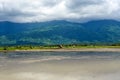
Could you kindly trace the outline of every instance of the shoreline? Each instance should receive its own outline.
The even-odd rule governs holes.
[[[70,49],[66,48],[62,48],[64,49],[35,49],[21,50],[1,50],[0,52],[120,52],[120,48],[68,48]]]

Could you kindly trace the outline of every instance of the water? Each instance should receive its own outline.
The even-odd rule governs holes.
[[[120,72],[120,53],[118,52],[114,53],[112,52],[10,52],[8,53],[0,53],[0,80],[120,80],[120,76],[119,78]]]

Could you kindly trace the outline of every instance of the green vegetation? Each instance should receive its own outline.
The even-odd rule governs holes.
[[[2,46],[0,47],[0,51],[8,51],[21,50],[38,50],[47,49],[45,50],[50,49],[76,49],[89,48],[120,48],[120,44],[116,44],[106,45],[95,45],[81,44],[73,44],[69,45],[53,45],[39,46],[28,45],[20,46],[21,45],[17,46]]]
[[[49,45],[66,44],[73,44],[90,43],[98,44],[101,43],[106,44],[115,43],[119,43],[120,41],[120,23],[119,21],[109,20],[101,20],[97,21],[93,21],[84,23],[76,23],[64,21],[53,21],[37,23],[20,23],[4,22],[0,22],[0,46],[7,46],[24,45]]]

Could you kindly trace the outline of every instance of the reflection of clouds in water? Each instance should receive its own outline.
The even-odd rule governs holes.
[[[4,56],[0,56],[0,60],[6,59],[6,57]]]
[[[72,56],[63,57],[65,56],[50,56],[48,57],[44,56],[46,57],[36,58],[30,58],[18,61],[20,62],[18,63],[32,63],[41,62],[48,61],[57,60],[55,61],[62,60],[72,59],[75,60],[82,60],[80,59],[87,60],[91,59],[89,60],[94,59],[112,59],[112,57],[110,56],[77,56],[79,57],[75,56],[70,57]]]
[[[73,75],[60,75],[56,74],[42,73],[38,73],[26,72],[23,72],[19,73],[8,75],[8,78],[5,78],[5,74],[3,78],[0,79],[5,80],[120,80],[120,76],[119,78],[120,73],[109,74],[99,75],[96,74],[95,76],[85,75],[75,75],[77,76]]]
[[[14,58],[1,56],[0,59],[0,80],[120,80],[119,74],[120,76],[120,69],[119,71],[120,65],[120,58],[117,56],[120,56],[119,54],[113,54],[115,55],[109,54],[110,55],[106,54],[103,53],[102,55],[98,53],[91,54],[76,54],[70,53],[72,54],[66,53],[70,55],[66,55],[30,55],[24,56],[24,55]],[[39,63],[40,62],[42,63]]]
[[[23,73],[19,73],[12,76],[15,76],[17,80],[84,80],[82,79],[87,80],[93,80],[93,77],[87,76],[78,76],[64,75],[51,74],[47,73],[35,73],[27,72],[29,73],[25,72]]]
[[[3,65],[0,65],[1,68]]]
[[[70,59],[72,57],[64,57],[60,56],[62,57],[58,56],[52,56],[54,57],[50,56],[52,57],[44,57],[40,59],[33,59],[35,58],[24,60],[23,60],[18,63],[29,63],[42,62],[46,61],[57,60]]]

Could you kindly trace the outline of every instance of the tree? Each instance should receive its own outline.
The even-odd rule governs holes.
[[[7,47],[4,47],[3,50],[7,50]]]

